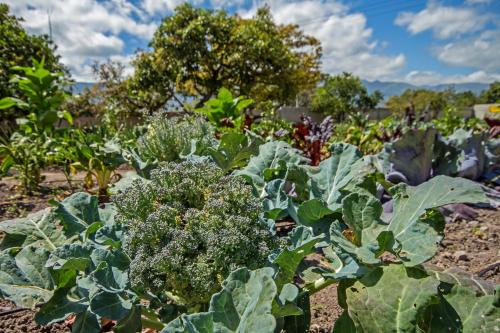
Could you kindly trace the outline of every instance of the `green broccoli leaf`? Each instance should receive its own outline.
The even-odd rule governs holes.
[[[63,233],[62,226],[58,223],[56,215],[49,209],[45,209],[31,214],[24,218],[18,218],[11,220],[3,221],[0,225],[0,231],[6,233],[0,245],[0,249],[7,249],[13,247],[24,247],[30,245],[45,248],[52,251],[58,246],[68,242],[68,237],[73,235]]]
[[[207,149],[209,156],[211,156],[215,163],[226,173],[232,170],[232,169],[244,167],[252,155],[257,155],[259,151],[259,146],[264,142],[260,137],[254,136],[250,137],[244,134],[238,133],[226,133],[220,138],[220,142],[217,148],[211,147]]]
[[[52,296],[54,285],[53,281],[48,270],[44,265],[49,256],[49,251],[42,247],[35,247],[30,245],[25,247],[18,253],[14,255],[8,249],[0,253],[0,297],[13,301],[17,306],[33,308],[36,304],[49,300]]]
[[[264,198],[267,194],[265,188],[267,183],[274,179],[286,179],[286,175],[288,166],[299,165],[308,163],[308,159],[302,155],[298,150],[291,147],[288,143],[281,141],[271,141],[260,146],[258,155],[252,157],[246,167],[236,172],[236,175],[240,175],[246,178],[248,182],[252,185],[260,198]]]
[[[215,332],[264,333],[273,333],[276,327],[276,320],[272,314],[272,303],[277,294],[277,288],[273,278],[274,270],[268,267],[250,271],[244,267],[231,273],[222,285],[222,291],[213,295],[208,312],[181,316],[167,325],[161,332],[166,333],[186,332],[209,333]]]
[[[85,299],[76,301],[72,301],[68,299],[68,289],[57,289],[54,293],[52,298],[36,313],[35,318],[36,322],[41,325],[49,325],[53,323],[61,321],[65,319],[70,315],[76,313],[81,313],[87,310],[88,304]]]
[[[441,320],[437,319],[441,316],[434,316],[432,323],[435,326],[441,325],[447,328],[452,324],[458,325],[458,330],[462,329],[461,332],[467,333],[480,332],[482,333],[493,332],[498,329],[500,318],[500,308],[498,303],[499,299],[498,290],[496,295],[492,294],[478,296],[476,292],[472,289],[464,287],[460,285],[454,285],[449,292],[442,295],[450,307],[447,313],[452,312],[457,314],[460,319],[460,322],[448,323],[446,327]]]
[[[103,291],[101,291],[92,297],[90,304],[90,308],[92,312],[101,317],[107,318],[113,320],[120,320],[124,318],[129,314],[132,309],[133,305],[131,301],[123,298],[116,294]]]
[[[379,256],[386,251],[391,252],[400,258],[406,266],[414,266],[422,263],[433,257],[437,250],[437,244],[442,238],[442,233],[444,226],[443,215],[433,209],[451,203],[465,202],[470,203],[486,202],[486,197],[479,185],[468,180],[443,176],[438,176],[416,187],[400,184],[389,190],[394,196],[394,212],[391,219],[386,222],[381,219],[382,207],[379,201],[375,197],[366,194],[352,193],[344,198],[342,202],[343,208],[343,220],[348,229],[343,228],[340,223],[333,223],[330,229],[330,240],[339,250],[352,256],[355,260],[365,264],[380,264]]]
[[[437,244],[442,238],[441,233],[444,226],[439,221],[439,215],[431,214],[422,218],[422,216],[427,210],[454,203],[480,203],[488,200],[480,186],[476,183],[462,178],[453,178],[445,176],[438,176],[416,187],[412,187],[401,184],[393,187],[390,191],[394,198],[394,212],[391,220],[386,230],[392,232],[394,238],[397,242],[400,249],[394,249],[407,266],[414,266],[430,259],[435,253],[437,249]]]
[[[384,267],[379,267],[353,283],[341,282],[339,286],[339,297],[346,299],[348,313],[356,328],[356,332],[375,333],[391,331],[392,332],[417,332],[417,323],[426,309],[439,301],[438,292],[439,281],[427,275],[421,270],[410,268],[406,268],[402,265],[395,264]],[[350,327],[345,318],[344,323],[335,326],[334,333],[340,333],[344,326]]]
[[[310,172],[311,189],[310,193],[311,199],[317,198],[322,200],[333,213],[341,209],[341,202],[343,196],[342,190],[354,179],[359,176],[359,173],[363,165],[361,162],[362,154],[356,147],[348,144],[336,144],[331,147],[332,156],[323,161],[319,164],[318,168]]]
[[[277,275],[275,279],[279,290],[281,290],[283,286],[293,280],[297,268],[304,258],[306,256],[313,253],[316,244],[323,240],[324,235],[315,236],[311,228],[303,226],[296,227],[291,233],[289,237],[291,245],[284,249],[273,259],[273,263],[279,267]]]
[[[113,207],[109,205],[102,209],[98,208],[98,198],[87,193],[82,192],[78,192],[60,202],[53,202],[56,207],[55,212],[60,219],[64,226],[66,233],[72,234],[82,232],[90,225],[96,222],[105,222],[114,219],[115,212]]]
[[[266,217],[275,220],[282,218],[286,216],[289,203],[289,198],[284,191],[284,187],[286,183],[284,179],[276,179],[269,182],[265,190],[269,196],[263,200],[263,204]]]

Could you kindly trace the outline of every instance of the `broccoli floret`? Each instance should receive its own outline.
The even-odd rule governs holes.
[[[210,124],[200,117],[178,117],[170,118],[164,113],[159,113],[150,119],[150,125],[147,131],[137,142],[137,152],[141,159],[161,162],[178,161],[182,155],[186,155],[193,152],[199,155],[204,154],[208,148],[215,145],[214,130]]]
[[[254,269],[265,265],[269,254],[279,246],[279,241],[262,222],[259,217],[262,210],[261,202],[253,196],[251,187],[245,184],[244,179],[236,176],[224,176],[223,171],[207,160],[201,161],[170,162],[153,171],[150,183],[136,183],[126,191],[115,198],[119,220],[127,225],[128,235],[124,248],[132,260],[130,273],[131,281],[135,286],[148,289],[154,292],[168,291],[181,298],[189,305],[208,303],[211,295],[220,289],[220,284],[231,271],[243,266]]]

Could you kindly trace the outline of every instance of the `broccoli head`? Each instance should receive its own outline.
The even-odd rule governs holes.
[[[152,172],[151,182],[145,183],[137,182],[127,190],[115,198],[119,220],[127,225],[128,235],[124,248],[132,260],[130,275],[132,284],[156,292],[167,291],[183,299],[185,305],[207,304],[211,295],[219,290],[220,284],[231,271],[243,266],[254,269],[265,265],[269,254],[279,246],[279,240],[260,219],[262,208],[261,202],[253,196],[251,187],[245,184],[245,180],[237,176],[224,176],[223,171],[210,161],[198,161],[170,162],[162,165]]]

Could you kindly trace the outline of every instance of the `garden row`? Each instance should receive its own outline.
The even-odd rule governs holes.
[[[173,332],[307,332],[310,320],[310,296],[331,284],[338,283],[338,299],[345,312],[335,324],[334,332],[420,331],[425,332],[459,331],[468,332],[491,332],[497,328],[499,319],[498,296],[492,285],[457,270],[440,271],[425,265],[435,254],[443,236],[444,218],[438,208],[453,203],[493,203],[479,184],[456,176],[490,179],[498,156],[492,153],[493,141],[480,139],[482,150],[468,149],[475,136],[462,130],[443,140],[433,129],[410,130],[378,154],[364,156],[354,145],[334,143],[328,151],[329,156],[316,166],[300,151],[283,141],[265,140],[251,133],[226,132],[216,139],[211,125],[202,118],[179,118],[159,118],[151,124],[134,148],[124,154],[137,170],[136,175],[122,179],[112,190],[115,194],[111,203],[99,205],[98,198],[86,193],[76,193],[47,209],[24,218],[1,222],[0,229],[6,234],[2,241],[0,294],[21,307],[40,307],[35,319],[40,325],[47,325],[76,314],[73,332],[99,332],[102,325],[112,319],[115,332],[135,332],[144,327]],[[321,252],[329,265],[303,266],[303,258],[315,252]],[[277,237],[276,226],[277,221],[291,221],[295,227],[286,237]],[[471,151],[483,157],[480,161]]]

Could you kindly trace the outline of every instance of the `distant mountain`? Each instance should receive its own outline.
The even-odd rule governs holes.
[[[479,83],[444,84],[434,85],[426,85],[418,86],[403,82],[396,82],[372,81],[362,80],[363,84],[367,87],[368,92],[371,93],[376,90],[381,91],[385,99],[389,98],[389,97],[402,94],[405,90],[422,88],[439,91],[445,90],[453,86],[456,92],[461,92],[470,90],[476,94],[478,94],[489,87],[489,84]],[[89,88],[95,84],[91,82],[77,82],[72,86],[74,95],[82,92],[85,88]]]
[[[91,82],[74,82],[76,83],[72,85],[72,88],[73,94],[80,94],[85,88],[89,88],[93,86],[95,84]]]
[[[399,95],[408,89],[417,89],[421,88],[433,90],[438,91],[443,91],[451,87],[455,89],[455,91],[460,92],[466,91],[470,90],[476,94],[480,94],[484,90],[489,88],[489,84],[481,83],[476,83],[472,82],[470,83],[450,84],[428,85],[424,85],[418,86],[403,82],[394,82],[372,81],[362,80],[363,84],[367,87],[367,90],[371,93],[376,90],[380,90],[386,99],[390,97],[395,95]]]

